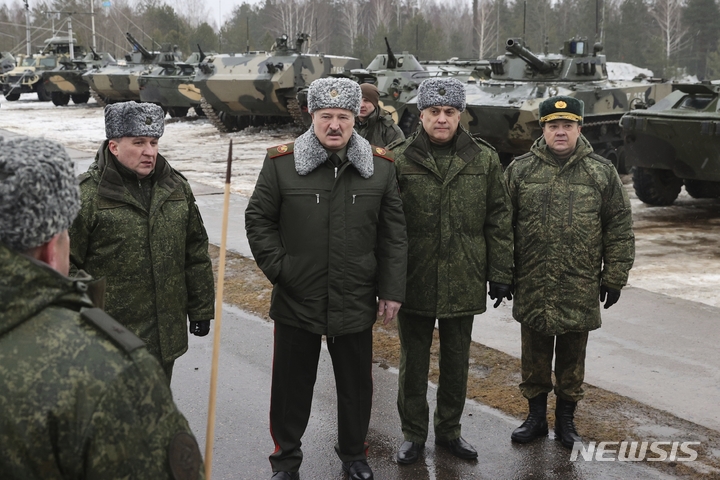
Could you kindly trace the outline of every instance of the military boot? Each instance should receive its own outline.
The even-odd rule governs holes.
[[[529,408],[529,413],[524,423],[513,431],[511,435],[511,440],[518,443],[527,443],[538,438],[548,435],[547,410],[547,393],[542,393],[528,400]]]
[[[577,403],[557,398],[555,414],[555,439],[559,441],[565,448],[572,449],[575,442],[582,443],[582,439],[577,433],[574,423],[574,414]]]

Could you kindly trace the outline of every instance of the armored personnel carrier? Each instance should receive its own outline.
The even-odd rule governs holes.
[[[303,113],[296,97],[299,90],[308,86],[313,80],[333,75],[349,76],[351,69],[362,67],[360,60],[350,57],[303,53],[302,46],[310,37],[306,34],[298,34],[294,45],[289,45],[287,34],[277,38],[271,51],[253,51],[235,54],[208,55],[199,65],[193,83],[202,92],[201,107],[218,130],[225,132],[242,129],[248,126],[270,123],[295,121],[304,125]]]
[[[0,52],[0,74],[3,74],[15,68],[16,62],[14,56],[9,52]]]
[[[159,63],[168,64],[181,60],[179,52],[175,51],[168,45],[164,46],[160,52],[149,51],[128,32],[126,37],[133,47],[133,51],[125,55],[125,58],[96,70],[90,70],[82,76],[90,86],[90,93],[100,105],[123,101],[141,101],[138,80],[140,75],[158,72],[163,68]]]
[[[186,116],[190,108],[194,109],[198,115],[205,116],[204,112],[200,106],[201,92],[193,83],[197,65],[206,57],[198,45],[199,51],[194,53],[183,62],[161,62],[157,65],[163,68],[159,71],[141,75],[137,78],[140,91],[140,97],[143,102],[155,103],[163,107],[171,117],[182,117]]]
[[[504,164],[508,164],[513,156],[525,153],[541,134],[538,112],[539,105],[544,99],[557,95],[573,96],[585,102],[585,117],[582,131],[598,153],[613,161],[620,172],[625,170],[623,163],[622,134],[618,121],[625,113],[637,107],[651,105],[671,93],[670,84],[647,80],[627,81],[608,80],[606,57],[600,53],[603,45],[595,44],[592,49],[585,38],[573,38],[565,43],[561,53],[536,55],[525,46],[521,39],[511,38],[506,41],[506,53],[494,60],[490,60],[491,80],[466,85],[467,105],[461,121],[473,133],[477,133],[497,149]],[[412,105],[416,114],[417,106]]]
[[[46,92],[50,94],[53,104],[57,106],[68,105],[71,98],[75,104],[87,103],[90,97],[90,87],[83,76],[87,71],[98,70],[116,61],[109,53],[98,53],[92,50],[80,59],[73,59],[65,58],[60,61],[60,66],[52,70],[43,72],[43,79]]]
[[[45,87],[43,79],[43,72],[51,70],[57,67],[61,61],[70,59],[70,37],[53,37],[44,41],[44,46],[39,53],[22,59],[15,68],[0,75],[0,82],[5,98],[9,101],[17,101],[22,93],[37,93],[39,101],[49,101],[51,98]],[[84,48],[73,43],[75,56],[84,56]]]
[[[377,86],[380,94],[379,105],[392,114],[394,120],[406,135],[415,129],[418,119],[417,112],[408,111],[407,106],[410,101],[415,98],[419,84],[424,80],[431,77],[444,76],[454,77],[463,82],[473,82],[483,78],[482,70],[490,64],[486,61],[476,60],[462,60],[454,59],[443,61],[418,61],[415,56],[406,51],[396,55],[392,50],[386,37],[387,53],[377,55],[365,69],[355,69],[350,73],[361,83],[371,83]]]
[[[623,116],[620,123],[623,128],[627,165],[633,167],[633,185],[638,198],[645,203],[652,205],[670,205],[676,200],[684,183],[687,192],[694,198],[720,198],[720,83],[673,84],[670,94],[645,110],[635,110]]]

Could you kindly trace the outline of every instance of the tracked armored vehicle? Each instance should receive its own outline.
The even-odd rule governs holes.
[[[70,60],[70,37],[53,37],[45,41],[40,53],[22,59],[15,68],[0,75],[0,82],[4,96],[9,101],[17,101],[22,93],[37,93],[39,101],[47,101],[51,100],[50,94],[46,91],[42,73],[56,68],[61,61]],[[84,54],[84,47],[78,45],[73,42],[74,53],[78,59]]]
[[[297,93],[316,79],[331,76],[349,76],[351,70],[362,66],[360,60],[350,57],[303,53],[302,46],[309,38],[307,34],[298,34],[294,45],[289,45],[287,34],[277,38],[271,51],[255,51],[233,54],[210,55],[199,64],[193,83],[202,93],[201,105],[203,110],[219,131],[226,132],[240,130],[248,126],[272,123],[294,122],[304,125],[306,121],[297,98]]]
[[[183,62],[161,62],[157,65],[163,68],[159,71],[141,75],[137,78],[140,91],[140,97],[142,101],[160,105],[172,117],[184,117],[192,107],[198,115],[205,116],[204,112],[200,106],[201,92],[193,83],[193,81],[198,64],[203,61],[206,56],[199,47],[199,52],[195,52]]]
[[[126,37],[133,47],[133,51],[125,55],[125,59],[119,59],[116,63],[94,70],[89,71],[82,76],[90,86],[90,93],[100,105],[117,102],[133,100],[139,102],[141,101],[138,80],[139,75],[154,73],[163,70],[159,63],[168,64],[181,60],[179,52],[172,50],[169,45],[163,47],[161,52],[149,51],[128,32]]]
[[[75,104],[87,103],[90,97],[90,88],[83,75],[89,71],[97,70],[115,62],[114,58],[109,53],[98,53],[92,50],[80,59],[73,59],[65,58],[60,61],[60,66],[50,71],[43,72],[43,79],[46,92],[50,94],[53,104],[57,106],[68,105],[71,98]]]
[[[497,149],[504,164],[508,164],[514,156],[526,153],[541,134],[538,112],[539,105],[544,99],[557,95],[567,95],[583,100],[586,109],[582,132],[593,146],[596,152],[612,161],[621,173],[625,170],[622,135],[619,120],[623,115],[637,107],[651,105],[669,94],[671,90],[670,84],[654,81],[616,81],[608,79],[606,58],[599,43],[591,48],[585,38],[573,38],[565,43],[561,53],[535,55],[517,38],[507,39],[505,54],[490,62],[491,80],[466,85],[467,105],[461,121],[473,133],[478,134]],[[417,106],[413,105],[416,115]]]
[[[688,193],[695,198],[720,198],[720,83],[709,83],[673,84],[673,92],[646,110],[636,110],[623,116],[620,123],[623,129],[624,135],[627,165],[633,167],[633,185],[639,199],[645,203],[659,206],[672,204],[678,196],[683,185]]]

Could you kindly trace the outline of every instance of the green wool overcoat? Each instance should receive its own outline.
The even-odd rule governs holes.
[[[376,320],[377,298],[400,302],[404,300],[407,253],[407,242],[404,218],[391,156],[378,147],[358,160],[357,166],[367,173],[372,170],[370,177],[363,177],[351,160],[336,170],[327,159],[327,153],[321,148],[313,158],[297,159],[297,142],[269,149],[252,196],[246,210],[245,222],[249,244],[258,265],[273,285],[270,317],[275,321],[329,337],[361,332],[371,327]]]
[[[390,113],[378,106],[374,112],[370,115],[365,123],[360,124],[358,118],[356,118],[355,130],[372,145],[384,147],[405,138],[404,134],[400,128],[394,121]]]
[[[634,238],[629,198],[616,171],[611,162],[594,153],[588,141],[581,134],[576,150],[562,167],[550,152],[542,137],[535,142],[529,153],[515,159],[506,170],[505,174],[513,206],[513,223],[515,234],[515,294],[513,302],[513,315],[515,319],[533,330],[550,335],[588,331],[599,328],[601,324],[599,297],[601,283],[619,290],[625,285],[634,259]]]
[[[171,465],[183,467],[182,459],[190,460],[190,469],[204,478],[200,453],[187,422],[174,403],[165,375],[158,362],[134,335],[96,309],[91,310],[93,305],[85,293],[87,286],[83,281],[67,278],[41,262],[13,252],[0,244],[0,397],[0,476],[4,479],[42,480],[172,479]]]
[[[503,179],[501,165],[495,150],[460,127],[455,140],[454,153],[446,175],[442,176],[432,155],[428,137],[421,127],[403,143],[393,149],[398,179],[408,230],[408,267],[406,300],[403,306],[405,312],[431,317],[442,318],[479,314],[486,310],[487,280],[510,285],[512,278],[512,235],[510,202]]]
[[[82,208],[70,229],[72,266],[87,272],[95,278],[106,277],[105,310],[145,342],[149,350],[165,363],[175,360],[188,349],[188,321],[211,320],[214,316],[214,282],[206,232],[189,183],[158,154],[153,180],[150,208],[146,209],[128,190],[108,149],[106,140],[97,154],[95,161],[80,178]]]

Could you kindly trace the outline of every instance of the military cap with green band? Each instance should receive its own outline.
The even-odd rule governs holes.
[[[546,99],[539,105],[540,125],[553,120],[563,119],[582,123],[584,114],[584,105],[583,101],[573,97],[565,96],[557,96]]]

